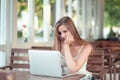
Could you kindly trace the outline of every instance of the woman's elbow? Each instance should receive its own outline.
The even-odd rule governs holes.
[[[71,73],[75,73],[79,70],[74,68],[73,68],[68,70],[70,71],[69,72]]]

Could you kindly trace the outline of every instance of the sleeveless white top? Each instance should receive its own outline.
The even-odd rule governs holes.
[[[86,70],[87,62],[87,60],[82,67],[80,67],[82,68],[75,73],[81,74],[85,74],[86,76],[81,79],[78,80],[91,80],[92,76],[92,73]],[[68,69],[67,69],[65,61],[64,56],[62,56],[61,63],[62,63],[63,73],[69,74]],[[74,60],[78,58],[80,54],[82,49],[84,46],[83,44],[80,48],[80,50],[79,50],[77,55],[74,59]]]

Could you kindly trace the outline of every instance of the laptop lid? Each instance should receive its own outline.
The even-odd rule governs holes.
[[[61,55],[59,51],[55,51],[43,50],[30,50],[28,51],[29,55],[30,69],[31,74],[36,75],[53,76],[51,77],[62,77],[62,73],[61,62]]]

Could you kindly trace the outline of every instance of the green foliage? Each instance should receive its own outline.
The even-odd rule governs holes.
[[[17,38],[22,38],[23,37],[23,33],[20,29],[20,31],[17,31]]]
[[[110,33],[108,34],[108,38],[115,38],[116,34],[112,29],[112,27],[110,27]]]
[[[104,13],[105,26],[110,26],[110,31],[108,35],[108,38],[115,38],[116,34],[117,33],[113,32],[112,28],[113,26],[117,26],[120,27],[120,0],[104,0],[105,2],[105,15]]]
[[[17,15],[19,18],[22,17],[21,13],[23,12],[21,11],[27,10],[27,0],[18,0],[18,4],[17,2],[18,8],[18,15]]]
[[[34,5],[35,9],[34,7],[35,12],[34,10],[35,13],[35,17],[36,15],[38,19],[38,25],[39,27],[43,26],[43,0],[34,0],[35,4],[34,3],[35,7]],[[18,6],[18,18],[21,18],[22,16],[22,12],[26,10],[28,10],[28,0],[18,0],[17,6],[18,4],[17,8]],[[42,37],[43,37],[43,31],[37,32],[36,30],[35,33],[36,31],[35,36],[39,37],[37,36]],[[20,31],[17,32],[17,37],[19,38],[23,37],[23,33]],[[55,0],[50,0],[50,3],[51,7],[54,6]],[[51,10],[52,14],[54,12],[51,8],[52,12]]]
[[[50,3],[53,4],[55,3],[55,0],[50,0]]]
[[[36,31],[35,36],[43,37],[43,31],[37,32],[36,30],[35,33]]]
[[[43,22],[43,0],[35,0],[35,14],[38,18],[39,20],[39,24],[38,22],[39,26],[42,26]],[[50,0],[51,7],[52,5],[53,4],[55,3],[55,0]]]
[[[120,26],[120,0],[104,0],[105,2],[105,18],[106,22],[105,25],[108,26],[106,25],[115,26]]]
[[[40,19],[44,18],[43,17],[43,0],[35,0],[35,12],[37,13],[35,13],[38,17]]]
[[[41,26],[43,23],[43,0],[34,0],[35,4],[35,14],[38,18],[39,21],[37,22],[39,22],[38,25],[39,26]],[[17,3],[18,7],[18,18],[21,18],[22,17],[21,13],[23,12],[21,11],[27,10],[28,2],[28,0],[18,0],[18,5]],[[50,3],[51,5],[55,3],[55,0],[50,0]]]

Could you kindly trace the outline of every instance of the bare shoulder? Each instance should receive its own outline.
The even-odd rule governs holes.
[[[88,48],[92,49],[92,45],[89,43],[88,43],[84,45],[84,48]]]
[[[85,52],[88,51],[86,52],[90,54],[92,52],[93,48],[91,44],[89,43],[88,43],[84,45],[84,49],[83,49]]]

